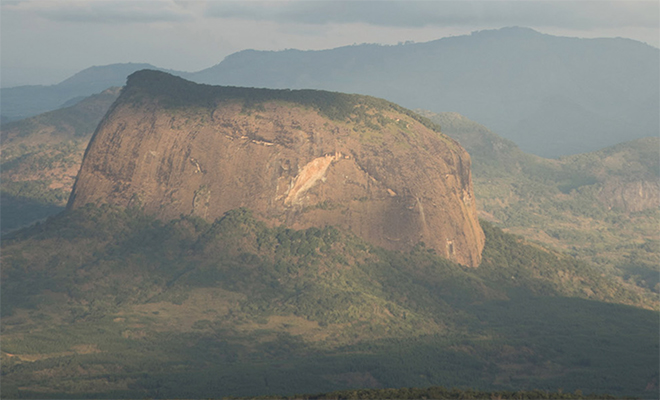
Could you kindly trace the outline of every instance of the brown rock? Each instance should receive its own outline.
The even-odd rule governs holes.
[[[109,203],[125,207],[139,205],[147,212],[165,219],[192,214],[211,220],[232,209],[243,207],[251,209],[257,217],[273,225],[282,224],[298,229],[314,226],[332,225],[348,229],[374,244],[391,249],[408,250],[421,241],[438,252],[462,264],[475,267],[479,264],[485,237],[478,223],[472,188],[469,156],[456,142],[440,133],[437,126],[409,111],[386,101],[369,97],[326,92],[253,89],[198,85],[160,72],[142,71],[131,76],[121,95],[100,124],[88,148],[68,205],[72,209],[90,203]]]
[[[629,212],[639,212],[648,209],[657,208],[660,204],[660,183],[657,179],[653,180],[626,180],[619,178],[612,178],[606,180],[601,186],[598,191],[597,198],[610,209],[614,208]]]

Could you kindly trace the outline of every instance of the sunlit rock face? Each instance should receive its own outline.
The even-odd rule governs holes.
[[[190,214],[213,220],[229,210],[241,207],[251,209],[258,218],[272,225],[283,224],[295,229],[331,225],[346,229],[374,244],[391,249],[409,250],[420,242],[460,264],[477,267],[485,239],[477,220],[468,155],[455,141],[441,134],[438,127],[407,110],[386,101],[369,97],[326,92],[253,89],[199,85],[157,71],[141,71],[130,76],[127,85],[98,128],[86,152],[68,207],[75,208],[90,203],[140,207],[164,220]]]

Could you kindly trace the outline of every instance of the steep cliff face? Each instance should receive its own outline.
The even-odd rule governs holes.
[[[615,208],[629,212],[638,212],[650,209],[657,208],[660,204],[660,182],[647,180],[625,181],[621,179],[612,179],[605,182],[599,190],[597,197],[603,204],[610,208]]]
[[[375,244],[391,249],[409,249],[422,241],[437,252],[468,266],[479,265],[484,237],[477,220],[468,155],[456,142],[440,133],[437,126],[394,104],[370,97],[325,92],[252,89],[198,85],[157,71],[142,71],[131,75],[122,93],[99,126],[86,152],[68,207],[75,208],[88,203],[107,203],[123,206],[137,206],[164,219],[193,214],[211,220],[232,209],[243,207],[251,209],[259,218],[272,224],[283,224],[297,229],[315,226],[333,225],[347,229]]]

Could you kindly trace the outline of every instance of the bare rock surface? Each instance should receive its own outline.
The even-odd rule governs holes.
[[[422,242],[436,252],[465,265],[476,267],[480,261],[484,236],[477,219],[468,154],[453,140],[440,133],[436,125],[397,105],[371,97],[307,90],[298,91],[255,89],[198,85],[161,72],[141,71],[130,76],[126,87],[99,126],[87,150],[68,204],[69,209],[91,203],[108,203],[126,207],[137,206],[163,219],[175,218],[182,214],[194,214],[211,221],[229,210],[241,207],[251,209],[257,217],[273,225],[284,224],[294,229],[331,225],[347,229],[374,244],[391,249],[407,250]]]

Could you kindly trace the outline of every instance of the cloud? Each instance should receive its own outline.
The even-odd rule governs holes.
[[[125,1],[90,0],[77,0],[69,1],[59,0],[43,1],[39,0],[33,1],[23,1],[3,2],[3,10],[34,15],[47,19],[60,22],[118,24],[185,21],[195,17],[187,5],[177,1],[169,0]]]
[[[295,23],[313,25],[342,24],[365,24],[375,26],[417,28],[428,26],[452,27],[485,25],[494,26],[518,26],[552,27],[582,30],[623,27],[639,27],[658,29],[660,8],[657,1],[579,1],[492,0],[464,1],[431,0],[391,1],[363,0],[346,1],[310,0],[269,1],[216,1],[158,0],[120,1],[98,0],[26,0],[22,1],[3,1],[2,8],[36,15],[53,21],[95,23],[126,23],[171,22],[207,18],[205,17],[258,21],[267,21],[284,24]]]
[[[515,25],[589,29],[620,27],[644,27],[657,28],[659,7],[656,1],[453,1],[277,1],[207,2],[206,15],[212,17],[263,20],[287,23],[319,24],[342,23],[363,23],[379,26],[406,27],[441,26],[459,26],[483,24],[505,26]]]

